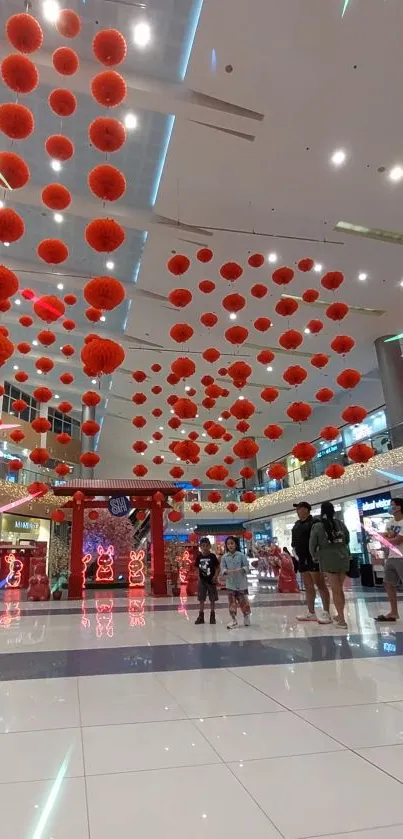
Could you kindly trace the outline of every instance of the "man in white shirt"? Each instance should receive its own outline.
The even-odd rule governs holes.
[[[391,502],[391,510],[395,521],[389,526],[385,536],[391,546],[390,551],[385,563],[385,569],[384,586],[390,602],[390,611],[385,615],[381,614],[376,619],[377,622],[394,622],[399,619],[397,595],[397,588],[403,581],[403,498],[394,498]]]

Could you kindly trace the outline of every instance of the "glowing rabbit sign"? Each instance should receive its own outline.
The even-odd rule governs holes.
[[[113,582],[114,576],[113,572],[114,554],[114,548],[111,544],[106,550],[99,544],[97,549],[98,555],[96,577],[96,582]]]
[[[86,575],[88,566],[92,559],[92,556],[89,552],[82,557],[82,585],[84,589],[86,585]]]
[[[5,555],[5,562],[9,567],[9,571],[6,578],[6,588],[19,588],[21,585],[21,573],[23,568],[23,564],[21,560],[13,554]]]
[[[130,557],[128,565],[128,571],[129,587],[144,587],[145,581],[144,561],[145,557],[145,553],[142,549],[138,551],[130,550]]]

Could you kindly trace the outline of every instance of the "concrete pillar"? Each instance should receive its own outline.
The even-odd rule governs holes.
[[[89,452],[94,452],[95,446],[95,437],[81,434],[81,454]],[[81,420],[82,424],[88,420],[95,421],[96,417],[96,410],[94,406],[89,406],[83,405],[82,410],[82,416]],[[94,477],[94,468],[88,468],[81,465],[81,477],[91,479]]]
[[[40,402],[39,407],[39,417],[48,420],[48,404]],[[40,447],[46,449],[47,439],[47,432],[45,432],[40,434],[40,441],[39,443]]]
[[[393,447],[403,446],[403,362],[402,351],[400,341],[396,340],[389,343],[385,343],[386,339],[394,336],[387,335],[377,338],[374,343],[377,356],[378,364],[385,402],[388,425],[392,429],[390,434]]]

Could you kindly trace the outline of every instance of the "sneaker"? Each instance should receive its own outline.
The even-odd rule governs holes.
[[[216,623],[216,617],[214,612],[213,611],[210,615],[210,623],[211,625],[215,625]]]
[[[329,612],[326,612],[324,610],[320,618],[318,618],[318,623],[323,625],[324,624],[329,624],[333,622],[333,620]]]
[[[297,620],[300,622],[317,622],[317,617],[315,613],[310,613],[308,610],[305,614],[297,616]]]
[[[238,624],[236,619],[234,618],[229,623],[228,622],[227,629],[234,629],[238,627]]]
[[[204,616],[204,614],[199,614],[195,622],[195,625],[200,625],[205,623]]]
[[[249,627],[251,623],[250,615],[245,615],[244,618],[244,625],[245,627]]]
[[[342,629],[346,629],[348,628],[347,623],[345,620],[340,620],[339,618],[335,618],[334,621],[335,626]]]

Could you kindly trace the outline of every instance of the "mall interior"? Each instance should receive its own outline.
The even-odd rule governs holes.
[[[399,0],[71,0],[9,0],[0,7],[0,605],[0,823],[5,839],[107,839],[140,833],[147,837],[266,839],[401,839],[403,834],[403,626],[403,461],[403,263],[402,259],[403,117],[398,90],[403,74],[403,3]]]

